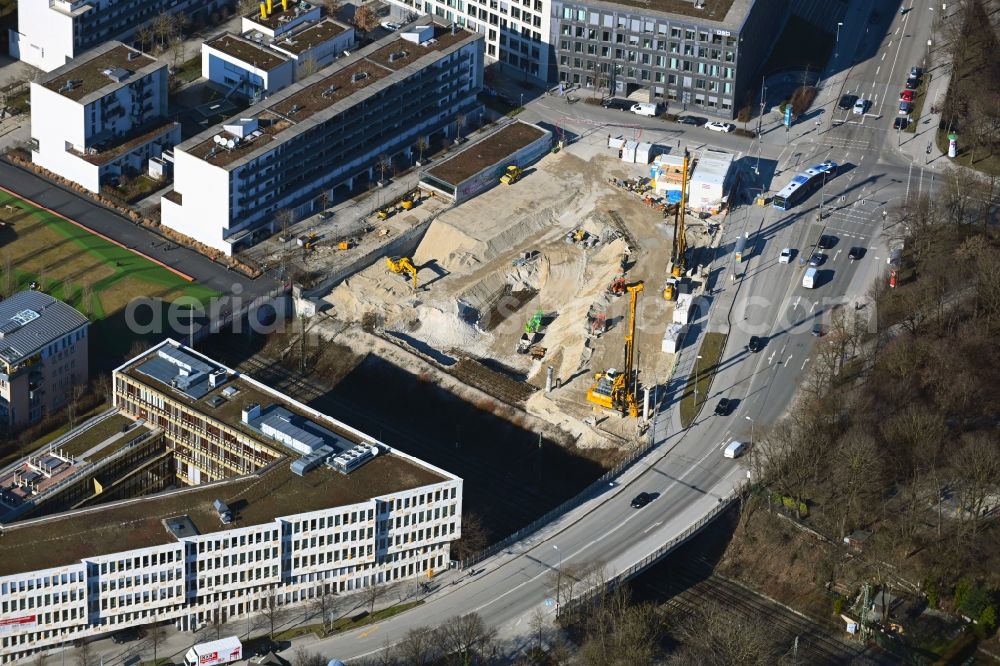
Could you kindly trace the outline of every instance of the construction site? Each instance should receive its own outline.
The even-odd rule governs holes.
[[[329,325],[354,347],[372,347],[356,335],[342,335],[345,323],[406,351],[412,373],[444,372],[565,432],[579,447],[628,448],[646,431],[654,386],[663,385],[671,375],[675,353],[682,348],[692,300],[702,287],[698,264],[692,262],[711,242],[716,223],[694,215],[678,216],[682,203],[658,195],[648,165],[625,162],[612,145],[581,141],[561,150],[547,151],[532,164],[502,156],[485,141],[428,170],[429,175],[448,173],[454,183],[467,182],[486,167],[492,182],[475,196],[456,205],[440,192],[414,195],[423,201],[393,218],[402,226],[426,226],[410,254],[386,254],[341,281],[322,297]],[[674,229],[683,224],[685,242],[679,250],[674,245]],[[687,163],[681,151],[680,172]]]

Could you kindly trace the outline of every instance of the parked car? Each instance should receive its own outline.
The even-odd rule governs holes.
[[[894,120],[893,124],[893,128],[899,130],[906,129],[909,123],[909,118],[905,117],[899,117],[897,116]]]
[[[912,102],[914,98],[914,94],[915,94],[913,90],[904,90],[900,92],[900,101]]]
[[[849,254],[849,259],[854,260],[860,260],[864,256],[866,251],[865,248],[855,246],[850,249]]]
[[[733,441],[728,445],[724,451],[724,457],[734,459],[740,456],[745,452],[746,446],[744,443],[737,441]]]
[[[653,498],[652,494],[644,492],[641,492],[632,500],[631,505],[632,508],[641,508],[645,506],[651,502]]]
[[[752,353],[756,353],[760,351],[764,348],[765,344],[765,340],[763,338],[756,336],[752,336],[749,341],[747,345],[747,349]]]
[[[817,247],[820,249],[829,249],[834,247],[838,241],[837,237],[830,235],[821,235],[817,243]]]
[[[918,79],[922,77],[923,72],[921,67],[917,66],[912,66],[910,73],[910,78]]]
[[[610,98],[603,101],[602,104],[603,108],[616,109],[623,111],[628,111],[634,106],[634,102],[625,99],[615,98]]]
[[[707,119],[695,116],[687,115],[682,116],[677,116],[677,122],[682,124],[700,126],[706,123]]]
[[[399,30],[402,26],[396,23],[388,21],[384,21],[380,23],[381,27],[390,32],[394,32]]]
[[[868,100],[862,98],[858,98],[853,108],[853,113],[858,115],[862,115],[867,111],[868,105]]]
[[[660,112],[660,108],[658,104],[650,103],[635,103],[631,108],[631,112],[638,115],[649,117],[654,117],[658,116]]]
[[[818,321],[813,324],[812,330],[812,335],[816,337],[822,336],[823,332],[822,324]]]
[[[809,266],[818,267],[824,263],[826,258],[825,254],[817,252],[812,254],[809,260]]]
[[[714,410],[715,415],[724,416],[728,414],[730,409],[730,401],[726,398],[721,398],[717,404]]]
[[[908,115],[911,113],[913,106],[911,102],[901,101],[899,104],[898,114],[903,115]]]
[[[781,264],[789,264],[791,260],[793,252],[792,248],[783,248],[779,256],[778,263]]]
[[[838,106],[840,109],[849,111],[854,107],[859,98],[857,95],[845,94],[840,99]]]
[[[920,85],[920,79],[910,77],[906,82],[905,87],[908,90],[914,90]]]
[[[712,121],[714,122],[709,122],[704,125],[705,128],[714,131],[722,132],[726,133],[731,132],[735,129],[735,125],[727,123],[721,122],[716,122]]]

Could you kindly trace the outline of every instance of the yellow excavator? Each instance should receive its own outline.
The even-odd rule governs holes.
[[[679,203],[675,225],[671,274],[675,278],[679,278],[683,275],[685,268],[686,240],[685,219],[686,197],[688,184],[689,154],[685,149],[682,170],[682,179],[681,198]],[[676,282],[668,282],[663,292],[665,300],[672,300],[676,295]]]
[[[397,274],[409,273],[412,277],[413,289],[417,290],[417,269],[413,264],[411,259],[407,257],[386,257],[386,262],[390,271]]]
[[[636,308],[638,295],[644,288],[643,282],[638,282],[625,287],[630,296],[629,322],[625,337],[625,367],[623,373],[613,369],[595,375],[595,382],[587,393],[587,398],[590,402],[607,409],[612,409],[633,417],[638,417],[638,408],[634,385],[634,348]]]

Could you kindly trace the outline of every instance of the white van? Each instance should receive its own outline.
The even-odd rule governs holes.
[[[745,452],[746,446],[743,442],[737,441],[733,441],[728,445],[724,451],[724,457],[727,458],[734,459],[740,456]]]
[[[659,115],[659,105],[651,103],[638,103],[631,107],[631,112],[636,113],[634,114],[650,117],[654,117]]]
[[[818,270],[814,267],[808,268],[803,276],[802,283],[803,288],[811,289],[814,288]]]

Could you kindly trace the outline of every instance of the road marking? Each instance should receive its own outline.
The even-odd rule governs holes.
[[[798,296],[793,304],[792,307],[793,310],[797,308],[801,299],[801,295],[799,298]]]
[[[813,302],[812,305],[809,310],[809,313],[812,313],[814,311],[818,304],[818,302]]]
[[[840,249],[838,249],[835,254],[833,260],[835,261],[839,255],[842,250]]]
[[[876,74],[877,76],[880,72],[880,66],[878,66],[876,70]]]
[[[643,534],[645,534],[657,527],[663,524],[663,523],[664,522],[660,521],[653,524],[645,530],[644,529]]]
[[[804,370],[805,365],[809,362],[810,358],[806,358],[803,362],[800,368],[800,372],[802,370]]]
[[[363,632],[359,634],[359,638],[365,638],[374,633],[379,629],[379,625],[376,625],[373,627],[368,631]]]
[[[883,52],[881,59],[881,61],[884,61],[887,54],[886,52]]]
[[[789,365],[793,357],[793,355],[789,355],[787,359],[784,360],[786,366]]]
[[[773,350],[771,354],[768,358],[768,363],[769,365],[772,364],[774,357],[777,352],[776,349],[774,352]]]

